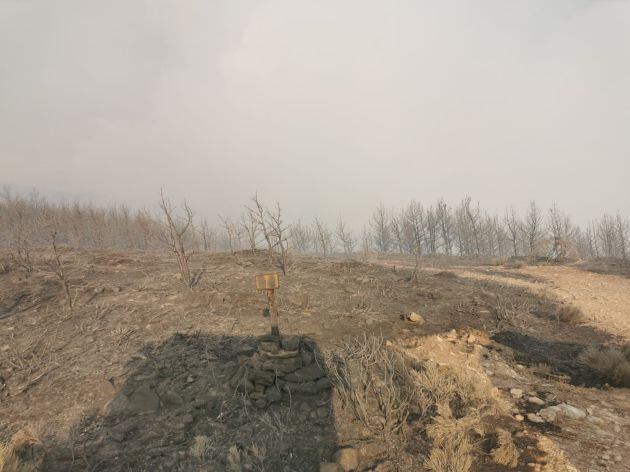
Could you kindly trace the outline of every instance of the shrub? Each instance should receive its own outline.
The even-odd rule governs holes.
[[[10,440],[5,443],[0,443],[0,472],[35,472],[40,470],[42,459],[37,453],[35,448],[40,442],[34,429],[30,428],[24,428],[16,433]]]
[[[497,446],[490,452],[493,459],[497,464],[507,466],[513,468],[517,466],[520,454],[513,441],[511,433],[505,429],[497,428]]]
[[[592,346],[584,350],[580,356],[580,361],[600,374],[603,380],[611,385],[621,387],[630,387],[630,343],[622,346]]]
[[[583,313],[578,307],[571,305],[560,305],[556,310],[556,317],[559,322],[569,323],[574,324],[578,323],[583,322],[585,317]]]
[[[387,436],[399,431],[409,414],[410,403],[414,395],[414,390],[409,378],[409,371],[402,356],[397,352],[385,346],[381,337],[365,335],[361,338],[356,338],[346,344],[340,352],[336,353],[329,364],[331,375],[344,406],[349,406],[358,420],[373,433]]]

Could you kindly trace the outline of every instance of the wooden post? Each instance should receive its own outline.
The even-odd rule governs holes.
[[[278,315],[278,310],[275,298],[275,293],[274,289],[270,289],[266,291],[269,306],[271,329],[271,334],[278,336],[280,335],[278,323],[279,316]]]
[[[275,289],[278,289],[280,286],[278,273],[271,273],[267,274],[263,274],[257,275],[255,279],[256,285],[256,290],[263,291],[266,293],[268,304],[270,317],[271,333],[273,335],[279,336],[279,320],[278,309],[275,297]]]

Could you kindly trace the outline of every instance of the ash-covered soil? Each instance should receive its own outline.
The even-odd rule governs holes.
[[[42,425],[46,470],[319,470],[320,463],[333,462],[339,448],[358,450],[358,470],[418,470],[431,446],[424,436],[393,460],[340,403],[333,388],[304,397],[288,395],[262,409],[230,381],[241,364],[256,348],[256,339],[269,330],[269,320],[262,315],[266,298],[254,289],[254,274],[275,269],[262,254],[196,254],[192,265],[204,271],[199,285],[191,292],[179,281],[175,263],[167,254],[101,251],[63,252],[74,303],[72,311],[65,307],[62,291],[53,274],[46,272],[45,253],[37,254],[41,263],[30,278],[14,267],[0,274],[0,439],[31,423]],[[560,323],[555,316],[556,306],[562,301],[544,276],[530,268],[438,267],[428,261],[416,277],[398,261],[324,261],[315,257],[292,256],[288,274],[282,277],[278,296],[281,334],[309,337],[321,353],[335,352],[349,338],[367,333],[379,336],[410,354],[421,350],[425,360],[432,356],[420,346],[441,343],[448,347],[439,363],[465,363],[476,353],[474,368],[512,404],[510,427],[523,451],[518,470],[548,469],[560,450],[580,470],[625,470],[630,454],[627,389],[608,387],[598,374],[579,361],[579,354],[589,345],[621,341],[610,328],[599,330],[596,322]],[[531,421],[526,416],[563,403],[584,412],[584,417]],[[473,470],[505,470],[490,468],[488,457],[477,457]],[[608,275],[582,273],[604,284]],[[421,321],[408,321],[411,311],[421,315]],[[408,430],[420,434],[422,425],[414,424]],[[530,397],[538,397],[543,404],[529,402]]]

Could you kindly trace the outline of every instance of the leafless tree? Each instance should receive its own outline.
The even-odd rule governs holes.
[[[159,204],[164,219],[162,223],[162,230],[158,236],[163,243],[174,255],[178,263],[179,269],[182,279],[188,288],[192,290],[198,281],[199,274],[192,274],[189,265],[189,260],[192,254],[186,247],[187,239],[190,235],[191,226],[193,219],[193,212],[185,201],[183,204],[183,215],[178,217],[176,210],[161,190],[160,194],[161,198]]]
[[[291,225],[289,230],[291,235],[290,239],[293,249],[303,253],[310,251],[311,245],[312,237],[310,229],[308,226],[304,225],[298,219],[298,222]]]
[[[437,203],[436,210],[436,214],[440,227],[441,236],[446,254],[450,256],[453,250],[453,219],[449,207],[443,199],[440,199]]]
[[[332,247],[332,234],[330,230],[326,224],[321,220],[315,216],[313,227],[313,231],[315,238],[316,246],[323,254],[324,259],[326,259],[331,251]]]
[[[425,238],[425,225],[424,210],[422,206],[419,202],[411,201],[407,207],[405,213],[405,224],[406,230],[405,232],[408,236],[410,252],[417,257],[422,255],[423,242]]]
[[[552,236],[553,240],[552,254],[555,259],[560,260],[564,260],[568,255],[570,243],[574,238],[575,234],[575,229],[568,216],[560,211],[555,204],[549,209],[548,225],[548,229]]]
[[[439,245],[439,223],[432,206],[429,206],[426,211],[426,226],[425,237],[429,253],[434,254],[438,253]]]
[[[482,213],[480,208],[479,203],[474,207],[471,206],[471,197],[466,196],[461,204],[462,209],[467,221],[474,245],[475,254],[480,256],[481,250],[481,233],[480,222],[482,217]]]
[[[506,212],[504,218],[505,227],[507,231],[507,237],[511,247],[513,257],[518,257],[518,248],[521,228],[522,224],[519,219],[515,212],[513,207],[510,207]]]
[[[523,228],[522,228],[528,247],[529,254],[535,255],[538,242],[541,240],[544,234],[543,225],[543,217],[540,210],[534,201],[531,201],[523,223]]]
[[[32,254],[32,243],[35,230],[38,209],[33,198],[30,202],[19,196],[13,197],[10,189],[8,187],[3,190],[2,198],[2,202],[6,209],[6,224],[9,231],[9,243],[12,250],[12,255],[15,263],[24,270],[27,277],[31,275],[34,268],[34,264]]]
[[[622,217],[621,213],[617,213],[615,220],[615,225],[616,235],[618,243],[618,251],[619,255],[622,259],[627,260],[628,256],[628,252],[627,247],[629,243],[630,239],[630,223],[627,218]]]
[[[363,226],[361,234],[361,250],[363,254],[364,259],[368,257],[368,255],[372,250],[373,236],[367,226]]]
[[[251,208],[246,206],[246,208],[258,227],[263,236],[266,243],[267,243],[268,255],[268,261],[271,265],[273,261],[273,248],[274,244],[272,235],[266,220],[266,210],[263,204],[260,200],[257,193],[251,198],[254,207]]]
[[[44,214],[42,217],[42,223],[46,226],[48,234],[49,242],[52,252],[52,259],[46,262],[48,266],[58,279],[62,286],[68,308],[72,310],[74,304],[70,292],[70,288],[64,265],[61,258],[58,245],[59,231],[59,222],[55,215],[49,214]]]
[[[284,275],[286,276],[288,259],[288,228],[283,220],[281,205],[277,202],[274,211],[267,210],[266,214],[268,221],[267,225],[274,240],[273,247],[277,248],[279,255],[278,263]]]
[[[383,204],[381,203],[377,208],[374,213],[371,221],[375,244],[378,251],[384,253],[389,251],[392,243],[391,236],[390,223],[388,213]]]
[[[254,216],[251,211],[248,210],[245,214],[241,216],[241,226],[245,232],[250,249],[253,255],[257,247],[257,242],[259,227]]]
[[[615,220],[612,216],[605,214],[600,220],[597,229],[599,244],[605,257],[616,257],[617,240]]]
[[[405,253],[404,215],[404,213],[400,214],[393,210],[392,210],[389,217],[392,238],[396,248],[400,254]]]
[[[340,244],[343,249],[347,257],[351,256],[354,250],[356,243],[356,239],[352,233],[352,231],[348,229],[341,216],[338,221],[336,229],[335,234]]]
[[[228,241],[228,246],[231,254],[234,255],[235,253],[239,238],[237,235],[239,228],[229,217],[225,217],[219,216]]]
[[[214,230],[209,225],[207,219],[204,218],[201,223],[200,228],[202,242],[204,251],[210,251],[214,250],[214,247],[216,238],[216,234]]]

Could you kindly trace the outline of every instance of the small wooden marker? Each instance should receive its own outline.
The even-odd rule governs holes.
[[[259,291],[265,291],[267,298],[269,307],[271,328],[271,335],[279,335],[278,318],[278,310],[275,298],[275,290],[279,288],[280,285],[279,280],[279,274],[276,272],[272,273],[262,274],[255,276],[256,289]]]

